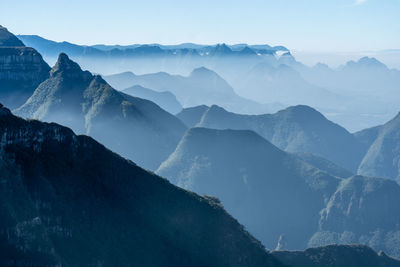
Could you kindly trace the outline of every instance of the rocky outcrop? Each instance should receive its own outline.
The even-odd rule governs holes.
[[[23,104],[32,94],[36,87],[48,77],[50,68],[39,53],[35,49],[26,47],[15,36],[8,32],[6,28],[0,26],[0,101],[10,108],[16,108]]]

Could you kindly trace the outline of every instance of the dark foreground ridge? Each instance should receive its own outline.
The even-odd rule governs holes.
[[[171,185],[168,181],[146,171],[105,148],[90,137],[76,135],[68,128],[52,123],[44,123],[34,120],[29,121],[16,117],[0,104],[0,219],[0,266],[7,266],[78,266],[220,266],[283,266],[266,251],[261,244],[247,233],[240,224],[215,202]]]

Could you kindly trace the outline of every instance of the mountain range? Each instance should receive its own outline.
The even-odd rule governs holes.
[[[285,249],[300,249],[306,247],[306,241],[313,233],[319,224],[317,218],[319,211],[325,206],[325,202],[335,190],[341,180],[311,166],[291,155],[282,151],[252,131],[244,130],[220,130],[201,128],[192,128],[185,135],[174,152],[160,167],[156,173],[167,178],[174,184],[197,193],[215,196],[221,200],[222,205],[268,248],[275,248],[279,238],[283,233],[290,241]]]
[[[0,194],[0,248],[0,265],[5,266],[90,266],[94,265],[115,266],[283,266],[268,253],[260,243],[247,233],[239,223],[224,211],[220,204],[211,199],[180,189],[112,152],[88,136],[77,136],[68,128],[52,123],[45,123],[33,120],[27,121],[12,115],[8,109],[0,105],[0,167],[1,171]]]
[[[41,52],[45,54],[51,53],[55,56],[62,52],[68,53],[72,56],[93,55],[101,55],[106,56],[110,53],[115,55],[119,53],[134,56],[139,51],[144,48],[149,49],[157,49],[163,53],[173,55],[179,54],[178,50],[196,50],[198,54],[208,55],[204,53],[215,50],[224,51],[228,53],[237,53],[243,51],[245,48],[245,52],[250,50],[256,53],[274,53],[278,51],[288,51],[288,49],[282,46],[256,45],[241,44],[231,45],[220,44],[214,45],[205,45],[189,43],[185,43],[177,45],[145,44],[135,44],[123,46],[119,45],[103,45],[83,46],[74,44],[67,42],[57,42],[46,39],[36,35],[18,35],[17,37],[29,46],[36,47]]]
[[[363,131],[355,134],[367,143],[369,148],[366,154],[363,158],[358,170],[359,173],[364,175],[384,177],[397,180],[400,184],[400,113],[395,117],[384,125],[363,130]]]
[[[262,104],[280,103],[280,108],[293,105],[310,105],[318,109],[331,120],[339,123],[347,129],[352,132],[384,123],[397,114],[398,110],[397,86],[400,80],[400,71],[388,68],[383,64],[374,58],[363,57],[356,61],[350,61],[337,68],[331,68],[323,63],[312,67],[307,66],[296,60],[285,47],[271,47],[267,45],[247,45],[243,44],[233,45],[220,44],[207,46],[188,43],[174,46],[166,46],[155,44],[125,46],[82,46],[65,42],[59,43],[47,40],[37,36],[19,36],[23,41],[40,51],[46,60],[52,64],[56,62],[59,52],[66,52],[85,69],[105,75],[130,71],[138,75],[162,72],[187,76],[195,69],[204,67],[215,72],[229,84],[239,96]],[[228,109],[235,112],[255,114],[261,114],[267,111],[258,109],[252,110],[246,109]],[[133,86],[138,84],[128,84],[121,89]],[[269,112],[278,110],[271,106]],[[220,103],[213,103],[228,108]],[[196,103],[199,105],[208,103]]]
[[[122,158],[87,136],[77,136],[69,129],[54,123],[45,123],[33,120],[27,121],[15,116],[0,104],[0,133],[2,137],[0,144],[1,194],[0,214],[2,218],[0,225],[0,264],[6,266],[16,265],[25,266],[127,265],[132,264],[143,266],[249,266],[326,266],[326,262],[330,262],[330,266],[381,266],[385,267],[400,266],[400,262],[381,253],[377,254],[367,247],[332,246],[310,249],[303,252],[280,251],[266,252],[262,245],[246,232],[238,222],[225,212],[218,198],[206,196],[202,197],[176,187],[159,177],[144,170],[128,160]]]
[[[237,95],[232,87],[222,78],[216,73],[204,67],[193,69],[189,76],[173,75],[163,72],[141,75],[136,75],[131,72],[127,72],[103,77],[110,85],[120,90],[124,89],[131,86],[138,85],[161,92],[166,91],[172,92],[177,98],[183,107],[190,107],[200,105],[210,105],[217,104],[222,106],[227,109],[242,113],[253,113],[271,112],[282,106],[278,104],[261,104],[244,98]]]
[[[259,134],[272,143],[283,150],[290,152],[305,152],[321,156],[351,171],[356,172],[364,151],[363,146],[356,138],[341,126],[330,121],[316,110],[310,107],[301,105],[290,107],[273,114],[255,115],[242,115],[229,112],[222,108],[214,105],[205,110],[196,126],[217,129],[247,129],[252,130]]]
[[[297,156],[282,151],[254,132],[247,130],[221,130],[201,128],[192,128],[185,135],[174,152],[160,167],[156,173],[167,178],[174,184],[197,193],[216,196],[221,200],[222,205],[235,217],[257,238],[261,240],[266,247],[271,249],[276,247],[283,251],[332,244],[349,244],[360,243],[368,245],[378,250],[382,250],[392,256],[399,257],[400,253],[397,245],[400,241],[400,208],[398,204],[400,200],[400,187],[396,182],[387,179],[367,177],[356,175],[345,179],[334,176],[307,163]],[[286,242],[279,242],[283,237]]]
[[[15,110],[16,114],[25,118],[32,118],[50,122],[56,122],[72,128],[77,133],[90,135],[120,154],[133,160],[141,166],[151,169],[156,169],[159,165],[174,149],[186,129],[181,121],[152,102],[147,100],[130,96],[114,89],[100,77],[83,70],[65,54],[60,54],[58,61],[50,72],[49,78],[39,85],[27,102]]]
[[[52,70],[44,61],[39,52],[26,46],[4,27],[0,27],[0,91],[4,90],[0,99],[13,105],[14,113],[29,120],[17,117],[0,104],[0,217],[0,265],[44,266],[110,265],[167,266],[346,266],[400,266],[399,262],[385,254],[400,258],[400,192],[398,162],[399,115],[387,123],[352,134],[311,107],[303,105],[292,106],[273,114],[263,114],[279,108],[281,104],[261,104],[238,95],[230,84],[233,78],[251,77],[246,71],[255,67],[262,71],[254,77],[270,75],[265,81],[270,83],[276,69],[283,74],[276,80],[299,89],[290,96],[295,99],[308,92],[311,98],[326,89],[311,84],[306,74],[310,69],[299,62],[283,47],[236,45],[221,44],[213,46],[185,44],[175,46],[147,45],[133,47],[82,47],[64,43],[65,49],[75,49],[81,63],[117,63],[118,67],[126,68],[130,64],[143,64],[143,70],[162,64],[193,70],[189,75],[172,75],[164,72],[142,75],[129,72],[103,77],[85,71],[64,53],[59,54]],[[384,77],[395,81],[397,73],[376,60],[365,58],[334,70],[322,65],[316,66],[321,76],[339,72]],[[325,107],[324,112],[349,111],[345,99],[340,98],[343,106],[335,110]],[[336,93],[319,97],[322,107],[328,95],[335,103]],[[140,167],[152,170],[168,179],[173,184]],[[318,91],[303,91],[304,82]],[[229,112],[223,108],[240,113],[264,113],[260,115],[246,115]],[[337,244],[366,244],[381,253],[362,245],[341,245]],[[54,52],[61,48],[59,43],[54,43]],[[382,92],[396,93],[385,87]],[[224,75],[229,83],[212,69]],[[225,207],[238,221],[225,212]],[[377,102],[384,101],[376,93]],[[385,178],[367,177],[362,175],[380,176]],[[263,246],[276,251],[269,253]],[[288,251],[309,248],[304,251]]]

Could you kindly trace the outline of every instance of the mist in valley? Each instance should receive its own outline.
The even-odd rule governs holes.
[[[319,3],[313,6],[328,17],[323,19],[296,2],[284,9],[277,3],[268,2],[282,13],[282,19],[270,16],[261,20],[281,21],[284,16],[296,30],[290,37],[253,21],[252,15],[260,12],[243,5],[239,14],[232,2],[229,11],[248,17],[234,28],[235,35],[226,27],[217,27],[211,12],[205,23],[207,35],[184,35],[186,31],[200,32],[196,25],[180,23],[167,31],[154,14],[146,32],[133,34],[146,20],[134,9],[128,14],[129,20],[142,20],[129,30],[117,20],[108,23],[122,27],[111,31],[105,24],[87,33],[88,23],[81,23],[82,29],[61,14],[60,19],[77,31],[76,40],[70,29],[55,40],[39,31],[15,32],[0,25],[0,219],[0,266],[274,266],[317,267],[400,266],[400,54],[397,46],[387,48],[382,44],[394,44],[382,35],[373,40],[355,29],[353,24],[343,25],[348,12],[357,15],[384,6],[369,0],[345,4]],[[168,25],[166,17],[176,12],[163,4],[166,11],[157,15]],[[250,33],[269,28],[270,35],[257,39]],[[137,41],[157,33],[160,43]],[[310,19],[296,13],[316,16],[313,31],[308,32]],[[109,6],[110,12],[123,18],[126,11]],[[374,28],[368,29],[372,37],[382,25],[378,19]],[[176,33],[186,36],[190,42],[177,42]],[[287,31],[287,24],[272,24],[275,28]],[[388,22],[393,14],[385,7]],[[193,5],[186,3],[179,6],[184,10]],[[328,7],[336,16],[327,16]],[[247,43],[233,41],[249,38]],[[81,3],[83,9],[89,8],[88,3]],[[240,39],[231,38],[241,32]],[[361,45],[366,38],[372,42]],[[267,7],[258,3],[261,11]],[[275,40],[269,43],[255,40]],[[394,25],[385,28],[389,33]]]

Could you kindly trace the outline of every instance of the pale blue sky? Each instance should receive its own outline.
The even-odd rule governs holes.
[[[95,44],[100,43],[113,44],[152,43],[173,44],[185,42],[208,43],[266,43],[274,45],[285,45],[291,49],[327,51],[357,51],[391,49],[400,49],[400,0],[244,0],[240,1],[224,0],[203,0],[199,1],[179,0],[141,0],[115,0],[111,1],[101,0],[0,0],[0,23],[17,34],[37,34],[50,39],[60,41],[65,40],[80,44]]]

